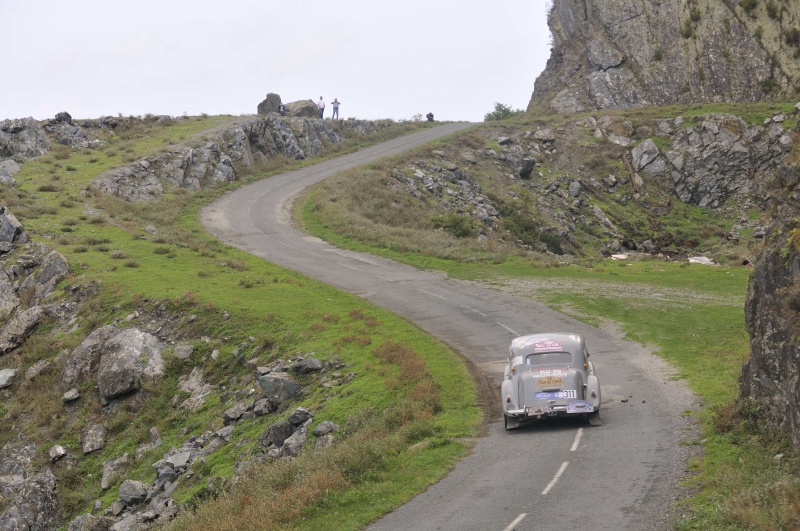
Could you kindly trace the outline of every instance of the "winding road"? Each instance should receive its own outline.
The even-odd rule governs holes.
[[[530,299],[512,296],[473,282],[454,280],[440,274],[422,271],[379,257],[340,249],[293,228],[290,213],[292,200],[305,188],[340,171],[415,147],[474,124],[459,123],[443,125],[382,143],[345,156],[256,182],[232,191],[202,210],[203,224],[221,240],[274,263],[298,271],[361,297],[407,318],[469,358],[494,385],[498,401],[501,375],[510,340],[518,335],[540,331],[575,331],[585,335],[602,385],[602,426],[592,427],[579,419],[536,423],[506,433],[499,410],[474,449],[447,477],[368,528],[375,530],[458,530],[669,529],[674,513],[673,503],[680,492],[677,484],[686,467],[686,447],[679,444],[688,427],[680,412],[693,407],[692,398],[680,382],[674,382],[663,362],[637,344],[621,340],[619,335],[595,328],[558,313]]]

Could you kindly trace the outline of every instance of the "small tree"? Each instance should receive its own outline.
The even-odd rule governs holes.
[[[486,114],[483,121],[491,121],[502,120],[510,118],[515,115],[524,112],[522,109],[515,110],[508,106],[498,102],[495,102],[495,111]]]

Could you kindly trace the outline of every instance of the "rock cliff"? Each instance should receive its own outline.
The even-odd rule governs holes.
[[[784,98],[795,93],[800,72],[795,55],[800,49],[800,37],[790,23],[800,15],[800,4],[780,2],[770,11],[760,2],[753,7],[744,7],[736,0],[555,0],[549,13],[548,21],[554,42],[546,68],[536,81],[529,107],[546,103],[559,112],[578,112],[594,109],[617,109],[651,105],[684,104],[696,102],[734,102],[761,101],[771,97]]]

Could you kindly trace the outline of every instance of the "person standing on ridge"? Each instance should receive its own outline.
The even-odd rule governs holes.
[[[336,97],[332,102],[332,119],[336,119],[340,116],[338,112],[340,103]]]
[[[324,114],[325,104],[322,96],[320,96],[319,101],[317,104],[319,111],[319,115],[320,119],[322,119]]]

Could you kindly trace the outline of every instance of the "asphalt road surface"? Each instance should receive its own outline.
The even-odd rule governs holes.
[[[471,125],[447,124],[382,143],[345,156],[250,184],[230,192],[202,211],[204,225],[218,238],[253,254],[355,294],[411,320],[473,361],[492,383],[497,398],[509,342],[517,335],[543,331],[569,331],[585,334],[600,381],[602,392],[601,426],[593,427],[578,419],[543,421],[506,432],[499,411],[472,452],[447,477],[368,528],[376,530],[464,530],[667,529],[676,511],[672,503],[679,494],[677,484],[686,466],[686,447],[679,443],[688,430],[681,412],[692,407],[692,397],[680,383],[673,381],[663,363],[640,346],[620,339],[619,335],[588,326],[531,300],[502,293],[474,282],[452,280],[441,274],[421,271],[386,259],[341,249],[296,230],[290,223],[291,200],[305,188],[337,172],[414,147]]]

